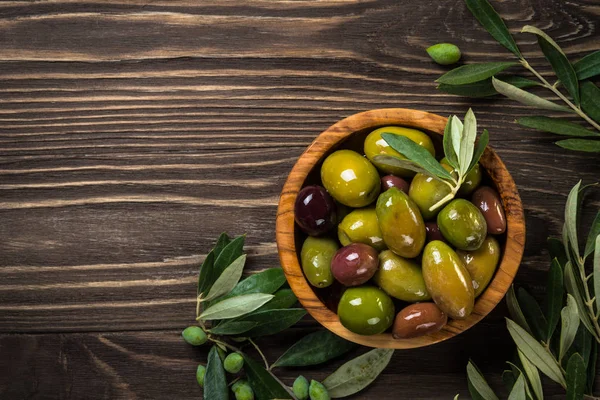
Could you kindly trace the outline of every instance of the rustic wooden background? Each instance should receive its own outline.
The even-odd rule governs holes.
[[[463,113],[473,105],[480,124],[490,130],[492,144],[513,174],[525,206],[528,230],[526,254],[516,282],[542,297],[548,260],[544,245],[546,236],[559,233],[566,193],[578,180],[597,181],[600,170],[597,156],[569,152],[553,145],[556,136],[521,129],[512,120],[535,112],[505,99],[475,101],[438,93],[433,80],[446,70],[428,60],[423,48],[440,41],[452,41],[463,49],[465,62],[510,60],[510,55],[480,28],[461,0],[303,1],[170,1],[66,0],[37,2],[7,1],[0,3],[0,399],[190,399],[202,396],[194,377],[197,363],[205,360],[206,350],[188,347],[178,335],[194,318],[196,268],[220,232],[247,233],[251,267],[256,270],[279,265],[273,231],[278,193],[295,160],[316,135],[336,121],[358,111],[384,107],[414,108],[444,114]],[[468,358],[475,360],[496,388],[502,388],[500,374],[513,348],[503,324],[504,305],[474,328],[450,341],[423,349],[397,352],[383,376],[357,399],[451,399],[456,392],[467,398],[465,368]],[[566,2],[559,0],[506,0],[493,2],[515,33],[527,23],[547,30],[574,60],[600,47],[600,1],[592,0]],[[271,360],[316,324],[308,319],[289,333],[262,341]],[[290,384],[298,373],[321,380],[342,361],[309,370],[281,370],[281,377]],[[518,35],[516,40],[533,64],[548,72],[532,36]],[[563,398],[555,384],[546,384],[547,398]],[[593,196],[590,209],[598,209],[600,196]]]

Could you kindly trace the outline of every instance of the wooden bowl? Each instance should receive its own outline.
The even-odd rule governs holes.
[[[367,134],[379,127],[393,125],[417,128],[428,133],[435,143],[440,144],[447,118],[429,113],[415,110],[394,108],[367,111],[353,115],[338,122],[319,135],[301,156],[290,173],[281,193],[278,209],[276,227],[276,237],[281,264],[291,288],[301,303],[315,319],[325,327],[343,338],[362,345],[380,348],[408,349],[430,345],[450,338],[470,328],[488,314],[501,300],[509,288],[518,270],[524,249],[525,237],[525,228],[522,204],[514,181],[498,155],[491,148],[487,147],[480,161],[489,178],[489,183],[495,186],[501,197],[507,220],[507,229],[503,247],[502,258],[493,279],[485,290],[476,300],[472,314],[464,320],[451,320],[440,332],[411,339],[394,340],[390,333],[368,336],[356,334],[346,329],[340,322],[336,313],[332,311],[322,302],[304,276],[299,260],[299,253],[304,235],[296,226],[294,220],[294,204],[299,190],[307,183],[317,182],[322,161],[331,153],[339,148],[353,148],[362,153],[362,143]]]

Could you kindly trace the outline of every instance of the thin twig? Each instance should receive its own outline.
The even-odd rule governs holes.
[[[260,355],[265,365],[266,370],[270,370],[270,367],[266,358],[258,346],[252,339],[248,339],[248,340],[257,351]]]

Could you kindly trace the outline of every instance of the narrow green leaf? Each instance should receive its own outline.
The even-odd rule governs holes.
[[[429,176],[436,176],[431,172],[411,161],[405,159],[401,159],[397,157],[386,155],[378,155],[373,158],[373,160],[375,163],[387,166],[406,169]]]
[[[201,265],[199,274],[197,294],[198,296],[203,293],[205,293],[209,284],[212,285],[212,277],[214,266],[215,254],[213,249],[207,255],[205,259]]]
[[[469,64],[458,67],[446,73],[437,79],[436,82],[441,84],[458,85],[468,84],[485,80],[510,67],[517,65],[515,62],[493,62],[487,63]]]
[[[600,89],[593,83],[589,81],[585,81],[580,83],[581,97],[581,107],[586,114],[596,122],[600,122]]]
[[[524,386],[527,400],[534,400],[531,392],[527,383],[527,381],[523,372],[518,366],[513,363],[509,361],[506,362],[510,365],[510,366],[514,376],[518,379],[519,377],[523,377],[524,379]]]
[[[517,298],[523,314],[528,322],[529,326],[531,327],[532,333],[538,340],[545,340],[548,329],[546,319],[537,301],[523,288],[519,288],[517,292]]]
[[[535,107],[541,109],[545,109],[554,111],[573,112],[570,109],[547,100],[526,91],[508,83],[502,81],[496,78],[492,78],[492,82],[495,89],[500,93],[511,99],[523,104]]]
[[[210,301],[228,293],[235,287],[241,277],[246,260],[246,255],[241,255],[230,264],[217,279],[211,288],[207,296],[202,301]]]
[[[589,360],[589,364],[586,366],[587,372],[586,387],[587,385],[587,393],[591,394],[594,393],[594,389],[596,377],[596,368],[598,349],[598,342],[595,340],[591,340],[592,345],[591,352],[591,356]]]
[[[559,362],[561,361],[574,341],[577,331],[579,327],[580,319],[576,302],[573,296],[567,293],[567,305],[561,310],[561,328],[559,354]]]
[[[570,251],[571,246],[569,242],[568,235],[568,231],[566,225],[566,223],[563,223],[562,234],[562,240],[565,253],[565,254],[567,258],[567,262],[571,261],[571,249]],[[564,266],[563,269],[564,271]]]
[[[554,258],[549,269],[547,286],[546,303],[547,330],[546,341],[549,342],[555,330],[559,320],[564,297],[563,280],[563,272],[558,260]]]
[[[221,252],[216,258],[214,266],[215,274],[215,280],[219,277],[228,266],[236,259],[242,255],[244,242],[245,240],[245,235],[236,238],[226,245]]]
[[[461,144],[462,140],[464,127],[462,121],[454,114],[451,118],[451,127],[450,127],[452,134],[452,145],[454,150],[457,157],[457,163],[458,161],[458,157],[460,153]]]
[[[593,77],[600,74],[600,50],[594,52],[587,55],[578,61],[573,64],[577,76],[580,81],[586,79]]]
[[[449,165],[455,169],[458,169],[458,158],[456,153],[453,147],[452,139],[453,132],[451,128],[452,126],[452,117],[449,117],[447,123],[445,127],[443,138],[443,144],[444,154],[446,158]]]
[[[594,293],[596,298],[596,302],[597,310],[600,310],[600,234],[598,234],[596,238],[595,244],[595,248],[593,266],[593,277]]]
[[[453,400],[459,400],[459,394],[456,394]]]
[[[269,294],[255,293],[230,298],[217,303],[208,308],[200,315],[199,319],[204,320],[227,319],[234,318],[248,313],[255,310],[273,298],[274,296]]]
[[[475,116],[471,108],[470,107],[465,116],[464,121],[463,133],[461,143],[459,157],[459,172],[463,177],[468,171],[472,161],[477,129],[477,124]]]
[[[561,267],[568,261],[565,251],[564,244],[560,239],[556,238],[549,237],[547,240],[547,245],[551,261],[556,258]]]
[[[254,274],[239,282],[229,294],[225,298],[233,297],[244,294],[261,293],[271,294],[278,290],[286,281],[285,276],[282,269],[278,267],[279,268],[271,268],[256,274]]]
[[[586,258],[593,252],[596,245],[597,236],[600,235],[600,212],[598,212],[590,228],[588,235],[584,252],[584,258]],[[598,251],[595,252],[598,253]]]
[[[596,132],[574,123],[565,120],[542,116],[532,116],[528,117],[522,117],[516,121],[521,125],[530,128],[561,135],[585,137],[588,136],[600,136],[600,132]]]
[[[520,52],[512,36],[508,30],[503,20],[487,0],[465,0],[467,6],[471,12],[480,23],[496,40],[510,51],[516,56],[520,58],[522,57]]]
[[[362,390],[374,381],[387,366],[394,352],[394,349],[374,349],[347,362],[326,378],[322,383],[327,389],[331,398],[340,398],[349,396]]]
[[[580,257],[578,240],[577,231],[578,215],[580,203],[579,196],[581,181],[579,181],[571,190],[568,196],[565,208],[564,219],[571,250],[577,259]]]
[[[495,89],[492,83],[492,77],[481,81],[460,85],[440,84],[436,87],[445,93],[476,98],[487,97],[499,94]],[[540,83],[520,76],[506,75],[501,75],[496,77],[503,81],[519,88],[526,88],[540,86]]]
[[[538,39],[538,43],[542,51],[558,78],[569,93],[577,106],[580,103],[579,84],[575,71],[573,67],[562,50],[554,40],[538,28],[527,25],[522,30],[522,32],[531,33],[536,35]]]
[[[224,368],[216,346],[213,346],[208,355],[204,383],[203,398],[206,400],[229,400],[229,395],[226,377]]]
[[[567,389],[567,400],[581,400],[585,391],[586,383],[586,370],[583,359],[577,352],[569,358],[566,371]]]
[[[535,339],[515,322],[507,318],[507,327],[511,336],[515,342],[517,346],[530,361],[543,373],[551,379],[564,387],[567,386],[559,366],[550,353]]]
[[[248,378],[249,383],[253,389],[256,400],[289,399],[295,398],[289,393],[287,388],[273,375],[266,370],[261,364],[246,354],[242,354],[244,359],[244,370]]]
[[[505,386],[508,392],[512,391],[512,387],[513,388],[516,381],[515,377],[512,371],[513,370],[504,370],[502,374],[502,379]]]
[[[585,303],[581,296],[582,289],[574,270],[573,264],[570,261],[565,264],[564,277],[564,283],[567,293],[571,294],[575,300],[578,308],[579,317],[582,323],[595,338],[596,336],[595,331],[586,308]]]
[[[249,337],[265,336],[274,334],[282,331],[292,326],[300,320],[306,314],[306,310],[302,308],[297,308],[295,309],[280,309],[268,310],[254,313],[243,318],[244,321],[250,321],[255,322],[258,324],[248,331],[244,332],[244,336]]]
[[[214,248],[215,257],[218,257],[226,246],[231,242],[231,238],[225,233],[221,233]]]
[[[472,170],[479,161],[485,150],[489,142],[489,134],[487,130],[488,129],[484,129],[480,137],[475,146],[474,154],[470,165],[468,169],[468,173]]]
[[[278,309],[285,309],[289,308],[297,303],[297,299],[292,290],[285,288],[279,290],[273,294],[274,298],[256,310],[249,314],[250,315],[260,312],[269,310]]]
[[[600,140],[573,139],[565,139],[567,140],[562,140],[555,143],[559,146],[568,150],[580,151],[587,152],[596,153],[600,152]]]
[[[481,399],[486,400],[498,400],[498,398],[488,384],[484,377],[472,361],[469,361],[467,368],[467,377],[469,385],[469,391],[473,400],[477,400]]]
[[[515,322],[529,333],[532,334],[532,331],[521,309],[516,296],[514,289],[514,285],[511,285],[507,293],[506,298],[507,305],[509,313],[511,317]]]
[[[395,150],[402,154],[409,160],[423,168],[433,175],[444,179],[451,180],[453,179],[449,172],[445,170],[433,156],[423,147],[417,144],[407,137],[389,133],[382,133],[382,138]]]
[[[524,374],[526,375],[533,392],[538,400],[543,400],[543,390],[541,381],[538,370],[520,350],[518,350],[518,354],[520,359],[523,366]]]
[[[224,321],[214,328],[211,329],[210,332],[216,335],[238,335],[248,331],[253,328],[258,324],[253,321],[229,320]]]
[[[315,365],[323,363],[339,356],[355,348],[356,344],[348,341],[327,330],[321,330],[305,336],[288,349],[271,367],[294,367]]]
[[[523,374],[520,374],[515,383],[513,387],[513,388],[509,394],[508,400],[527,400],[526,387],[525,379]]]

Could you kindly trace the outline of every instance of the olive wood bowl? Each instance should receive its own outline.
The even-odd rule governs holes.
[[[357,149],[362,155],[362,143],[368,133],[379,127],[393,125],[417,128],[427,133],[439,145],[447,121],[445,117],[421,111],[397,108],[368,111],[352,115],[338,122],[320,134],[300,157],[288,177],[280,195],[276,225],[276,238],[280,260],[288,282],[300,302],[315,319],[329,330],[346,339],[362,345],[380,348],[406,349],[427,346],[450,338],[470,328],[493,310],[508,290],[518,270],[524,250],[525,238],[525,226],[522,205],[515,183],[498,155],[488,145],[479,163],[488,174],[488,184],[493,184],[500,195],[506,216],[507,224],[506,236],[501,242],[503,249],[501,260],[493,279],[485,290],[476,300],[472,314],[464,320],[450,320],[439,332],[410,339],[394,339],[390,333],[367,336],[356,334],[346,329],[340,322],[338,316],[325,305],[305,278],[299,260],[299,253],[304,235],[296,226],[294,220],[294,207],[297,194],[306,183],[317,183],[322,160],[339,148]]]

